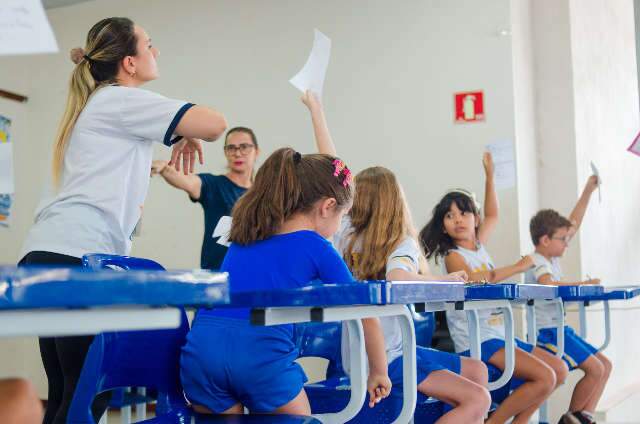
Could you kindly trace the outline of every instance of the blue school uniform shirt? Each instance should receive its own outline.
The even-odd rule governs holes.
[[[229,284],[232,301],[234,293],[253,291],[263,291],[304,287],[317,283],[343,284],[353,282],[354,278],[345,263],[330,242],[314,231],[304,230],[285,234],[275,235],[267,239],[244,246],[232,242],[220,270],[229,272]],[[249,320],[249,308],[220,308],[209,310],[201,310],[199,314]]]
[[[201,191],[199,199],[190,198],[193,202],[197,202],[201,204],[204,212],[205,227],[201,252],[200,267],[204,269],[209,269],[218,270],[221,266],[228,249],[226,246],[218,243],[219,237],[213,237],[215,228],[222,217],[231,216],[231,212],[237,200],[245,193],[247,189],[237,185],[224,175],[214,175],[207,173],[197,174],[201,181]]]

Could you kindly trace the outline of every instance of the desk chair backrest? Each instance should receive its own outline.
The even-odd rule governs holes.
[[[87,355],[68,415],[68,423],[92,423],[91,404],[96,394],[112,389],[135,386],[158,390],[156,412],[161,415],[185,404],[179,374],[179,361],[181,349],[185,342],[189,327],[185,312],[181,309],[181,324],[177,329],[102,333],[96,336]],[[82,259],[85,266],[94,269],[101,269],[109,267],[116,267],[126,270],[139,270],[143,269],[160,270],[165,268],[151,260],[107,255],[87,255]]]

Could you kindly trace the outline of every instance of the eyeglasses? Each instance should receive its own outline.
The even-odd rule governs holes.
[[[571,236],[567,235],[563,237],[551,237],[552,239],[561,241],[565,243],[565,244],[569,244],[570,240],[571,240]]]
[[[236,145],[231,144],[227,145],[224,146],[224,150],[226,154],[230,155],[236,152],[240,152],[240,154],[245,155],[249,153],[255,146],[256,145],[243,143],[242,144]]]

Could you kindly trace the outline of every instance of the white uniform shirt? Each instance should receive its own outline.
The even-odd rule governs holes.
[[[111,85],[98,89],[90,98],[78,119],[69,138],[65,154],[60,184],[57,192],[45,197],[36,211],[35,223],[30,230],[22,249],[23,255],[33,251],[44,251],[79,257],[87,253],[100,253],[128,255],[131,247],[131,235],[141,215],[141,209],[148,191],[153,143],[158,142],[170,146],[179,121],[192,104],[166,98],[158,94],[143,89]]]
[[[403,269],[410,272],[417,272],[419,268],[419,259],[420,251],[416,241],[407,236],[388,257],[386,267],[386,274],[394,269]],[[381,317],[380,321],[385,341],[385,347],[387,358],[387,362],[390,363],[394,360],[402,355],[402,338],[401,329],[398,317]],[[343,257],[349,242],[349,236],[353,231],[348,217],[345,217],[340,230],[335,234],[333,239],[334,245]],[[344,370],[348,375],[350,370],[349,365],[350,353],[348,341],[348,327],[343,323],[341,345],[342,361]],[[357,241],[354,255],[357,255],[358,244]]]
[[[534,267],[525,273],[525,283],[532,284],[538,284],[538,279],[546,274],[550,274],[552,281],[562,281],[563,277],[563,273],[560,264],[559,258],[555,257],[550,260],[538,253],[533,253],[532,256],[534,263]],[[536,325],[537,329],[550,328],[555,328],[559,321],[557,314],[557,307],[553,304],[546,304],[540,305],[536,304],[535,308],[536,314]]]
[[[502,312],[497,309],[486,309],[478,311],[481,342],[496,338],[500,339],[504,339],[505,335],[504,328],[504,318]],[[451,336],[457,353],[461,353],[470,349],[468,321],[465,311],[455,311],[446,313],[449,330]],[[483,245],[479,244],[476,251],[458,247],[452,251],[461,255],[472,272],[489,271],[495,269],[493,261]]]

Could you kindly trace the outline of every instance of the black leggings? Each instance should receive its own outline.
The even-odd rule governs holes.
[[[71,403],[76,385],[79,378],[86,355],[95,336],[72,336],[70,337],[45,337],[39,338],[39,344],[41,356],[48,381],[48,398],[46,411],[43,424],[66,424],[67,412]],[[37,251],[28,253],[20,262],[18,266],[33,265],[81,266],[81,259],[75,257],[54,253]],[[109,391],[95,397],[92,407],[92,412],[96,423],[107,409],[110,396]]]

